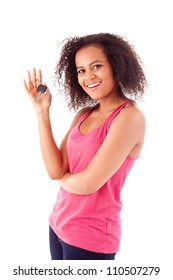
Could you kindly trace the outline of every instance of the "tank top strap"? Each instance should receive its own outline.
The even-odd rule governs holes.
[[[110,122],[112,121],[114,117],[116,117],[121,110],[122,109],[124,108],[129,101],[130,100],[127,100],[124,102],[114,110],[104,123],[104,124],[108,123],[112,123]],[[77,122],[78,127],[89,115],[90,115],[92,111],[88,111],[82,115]]]
[[[88,117],[88,115],[92,112],[88,111],[82,115],[77,122],[77,125],[80,125],[84,120],[84,119]]]
[[[110,123],[113,119],[114,118],[115,118],[126,105],[129,101],[130,100],[127,100],[124,102],[115,109],[107,119],[107,122]]]

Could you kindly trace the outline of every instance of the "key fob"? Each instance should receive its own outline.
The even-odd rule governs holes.
[[[38,92],[40,93],[44,93],[46,91],[47,87],[47,86],[40,84],[37,88]]]

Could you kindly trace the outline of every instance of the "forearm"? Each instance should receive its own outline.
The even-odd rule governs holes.
[[[60,151],[55,142],[53,135],[50,121],[49,110],[47,110],[47,111],[43,113],[37,114],[38,120],[39,134],[41,150],[44,162],[48,173],[51,179],[58,179],[63,176],[66,171],[67,173],[67,167],[65,166],[64,165],[62,156]]]
[[[102,185],[98,185],[97,182],[95,182],[94,178],[90,178],[93,176],[87,175],[88,174],[86,170],[80,172],[72,174],[68,172],[62,177],[58,180],[59,183],[62,188],[68,192],[73,194],[82,195],[88,195],[93,193],[98,190],[101,186]]]

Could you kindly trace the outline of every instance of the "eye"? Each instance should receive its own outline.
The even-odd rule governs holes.
[[[86,71],[84,69],[80,69],[78,70],[77,71],[78,74],[82,74]]]
[[[94,65],[93,66],[93,70],[96,70],[102,67],[102,65],[100,64],[96,64]]]

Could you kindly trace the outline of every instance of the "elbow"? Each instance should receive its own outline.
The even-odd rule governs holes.
[[[49,175],[49,178],[53,181],[61,179],[59,178],[61,177]]]
[[[62,172],[48,172],[49,178],[52,180],[59,180],[63,177],[66,172],[64,171]]]

